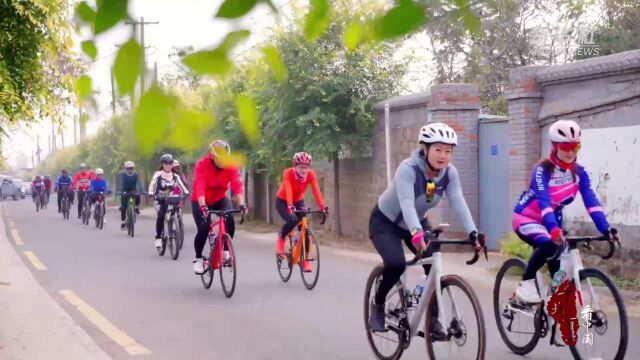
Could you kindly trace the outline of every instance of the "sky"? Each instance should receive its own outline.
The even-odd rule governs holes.
[[[281,13],[276,15],[267,5],[260,4],[244,18],[239,21],[214,20],[214,15],[223,0],[129,0],[129,15],[139,21],[142,16],[146,22],[151,21],[159,23],[145,26],[145,41],[147,48],[147,66],[152,69],[156,62],[160,79],[166,74],[178,71],[174,58],[169,57],[176,47],[192,46],[196,49],[211,47],[218,43],[229,32],[243,27],[252,31],[252,36],[236,50],[238,55],[263,41],[270,27],[282,16],[288,16],[292,0],[271,0]],[[110,70],[118,50],[117,45],[122,44],[128,40],[133,30],[131,25],[121,24],[105,33],[101,34],[95,39],[99,51],[96,61],[91,63],[88,74],[92,77],[97,101],[97,114],[93,114],[87,125],[87,135],[95,134],[102,122],[112,116]],[[36,148],[36,140],[39,134],[43,160],[49,152],[48,140],[51,134],[51,122],[43,122],[31,126],[14,129],[11,138],[3,143],[2,153],[13,167],[31,166],[31,154]],[[72,146],[74,139],[74,118],[78,113],[77,108],[71,107],[66,111],[64,137],[65,147]],[[74,46],[80,54],[79,46],[81,42],[90,38],[89,33],[74,35]],[[58,136],[57,148],[61,147],[61,140]]]

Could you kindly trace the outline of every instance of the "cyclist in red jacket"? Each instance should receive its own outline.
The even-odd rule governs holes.
[[[85,163],[80,164],[80,171],[74,175],[73,180],[73,188],[77,190],[78,198],[78,220],[81,216],[81,211],[84,198],[86,194],[89,190],[90,182],[95,176],[93,171],[87,171],[87,167]]]
[[[230,187],[234,197],[245,214],[247,210],[244,197],[243,186],[238,168],[234,166],[224,165],[222,160],[230,155],[230,146],[225,140],[216,140],[211,144],[209,153],[202,158],[196,163],[191,197],[192,205],[192,213],[198,229],[194,240],[195,256],[193,263],[193,269],[196,274],[204,273],[202,254],[206,241],[210,226],[207,215],[207,210],[232,210],[232,205],[227,193]],[[233,217],[228,217],[225,223],[228,235],[233,238],[235,230],[235,223]]]

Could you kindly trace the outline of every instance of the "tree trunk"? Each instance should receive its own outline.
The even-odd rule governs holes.
[[[339,157],[337,151],[333,156],[334,190],[334,205],[335,209],[333,209],[334,216],[335,220],[335,231],[338,236],[342,236],[343,235],[341,223],[340,208],[340,197],[339,174]]]

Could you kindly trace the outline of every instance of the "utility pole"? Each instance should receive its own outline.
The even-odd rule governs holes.
[[[40,156],[41,152],[40,143],[40,136],[38,133],[37,138],[37,150],[36,148],[37,165],[41,164],[40,163]]]
[[[112,99],[111,103],[112,107],[112,115],[115,116],[116,114],[116,97],[114,81],[113,67],[111,70],[111,91]]]
[[[154,83],[158,83],[158,67],[157,62],[154,62]]]
[[[74,141],[74,145],[78,144],[77,143],[77,124],[79,120],[80,119],[74,116],[73,123],[74,127],[74,138],[73,136]]]
[[[141,94],[145,93],[146,87],[146,74],[147,70],[146,59],[146,50],[144,33],[145,25],[150,25],[159,24],[159,21],[151,22],[145,22],[144,17],[140,17],[140,21],[126,21],[125,24],[134,25],[134,29],[139,24],[141,29],[140,32],[140,41],[143,51],[142,63],[141,82]]]
[[[51,145],[51,150],[50,154],[52,154],[55,152],[56,148],[56,142],[55,127],[54,120],[55,119],[51,118],[51,140],[52,138]]]

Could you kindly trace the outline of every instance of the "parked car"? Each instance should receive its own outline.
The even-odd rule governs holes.
[[[24,195],[27,196],[32,196],[31,182],[29,181],[23,181],[22,187]]]
[[[12,198],[17,201],[21,196],[21,192],[11,178],[4,178],[0,186],[0,192],[2,200],[8,198]]]
[[[25,188],[26,185],[24,184],[22,180],[17,179],[13,179],[14,184],[15,184],[18,189],[20,193],[20,197],[21,199],[25,199],[26,195]]]

